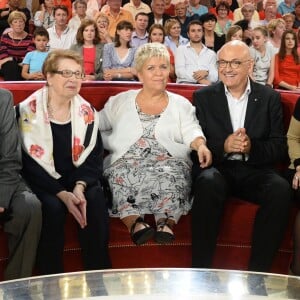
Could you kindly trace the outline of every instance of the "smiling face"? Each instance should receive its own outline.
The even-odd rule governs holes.
[[[170,36],[174,38],[178,38],[180,35],[181,31],[181,27],[179,23],[175,23],[170,29]]]
[[[142,70],[138,72],[138,77],[139,79],[143,84],[144,89],[148,89],[152,91],[160,92],[164,91],[169,77],[169,71],[170,71],[168,63],[165,58],[159,57],[153,57],[149,59],[143,64]]]
[[[219,75],[219,79],[226,85],[229,90],[239,91],[243,92],[246,86],[249,74],[252,69],[253,63],[250,54],[248,46],[244,43],[240,41],[232,41],[224,45],[219,52],[218,57],[218,61],[238,61],[242,63],[237,67],[239,68],[234,69],[228,64],[224,67],[218,69]]]
[[[49,92],[52,99],[62,99],[69,100],[73,98],[77,93],[78,95],[82,83],[82,79],[77,79],[74,74],[69,78],[64,78],[61,74],[57,74],[47,73],[47,81],[49,88]],[[77,62],[72,59],[60,59],[58,63],[57,71],[68,70],[75,72],[83,72],[82,68]]]

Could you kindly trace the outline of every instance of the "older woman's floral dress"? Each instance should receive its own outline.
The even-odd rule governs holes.
[[[143,135],[136,143],[131,146],[127,153],[104,171],[104,175],[108,180],[112,193],[113,199],[113,205],[111,211],[111,215],[123,218],[130,215],[154,214],[156,219],[163,217],[172,217],[177,222],[181,215],[187,213],[191,207],[190,193],[191,187],[191,167],[190,163],[182,159],[172,157],[163,146],[158,143],[154,136],[155,127],[160,115],[148,115],[144,113],[137,107],[138,112],[143,128]]]

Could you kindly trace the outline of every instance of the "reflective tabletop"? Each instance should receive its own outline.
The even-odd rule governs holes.
[[[114,270],[68,273],[46,276],[26,278],[21,280],[5,281],[0,283],[0,299],[106,299],[145,299],[149,300],[180,299],[252,299],[272,298],[277,299],[300,299],[300,277],[261,273],[256,273],[224,270],[190,269],[124,269]]]

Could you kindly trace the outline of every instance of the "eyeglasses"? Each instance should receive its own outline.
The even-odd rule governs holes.
[[[62,70],[60,71],[53,71],[54,74],[60,74],[62,77],[67,78],[71,78],[74,74],[76,79],[82,79],[84,78],[84,74],[82,72],[78,71],[72,72],[74,71],[68,70]]]
[[[227,60],[220,60],[216,62],[218,68],[225,68],[229,65],[230,68],[235,69],[239,68],[241,64],[246,63],[244,62],[249,62],[250,60],[241,61],[239,60],[225,61]]]

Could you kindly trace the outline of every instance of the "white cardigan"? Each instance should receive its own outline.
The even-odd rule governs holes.
[[[99,113],[99,117],[100,121],[99,125],[105,149],[109,151],[109,155],[104,159],[104,170],[112,164],[118,159],[122,157],[129,149],[143,134],[143,129],[137,112],[135,99],[140,90],[130,90],[109,98],[104,107]],[[203,133],[195,114],[195,108],[187,99],[179,95],[173,93],[167,92],[169,100],[167,107],[161,115],[155,128],[155,136],[158,142],[174,157],[182,158],[187,161],[191,161],[189,155],[191,151],[190,144],[197,137],[204,137]]]

